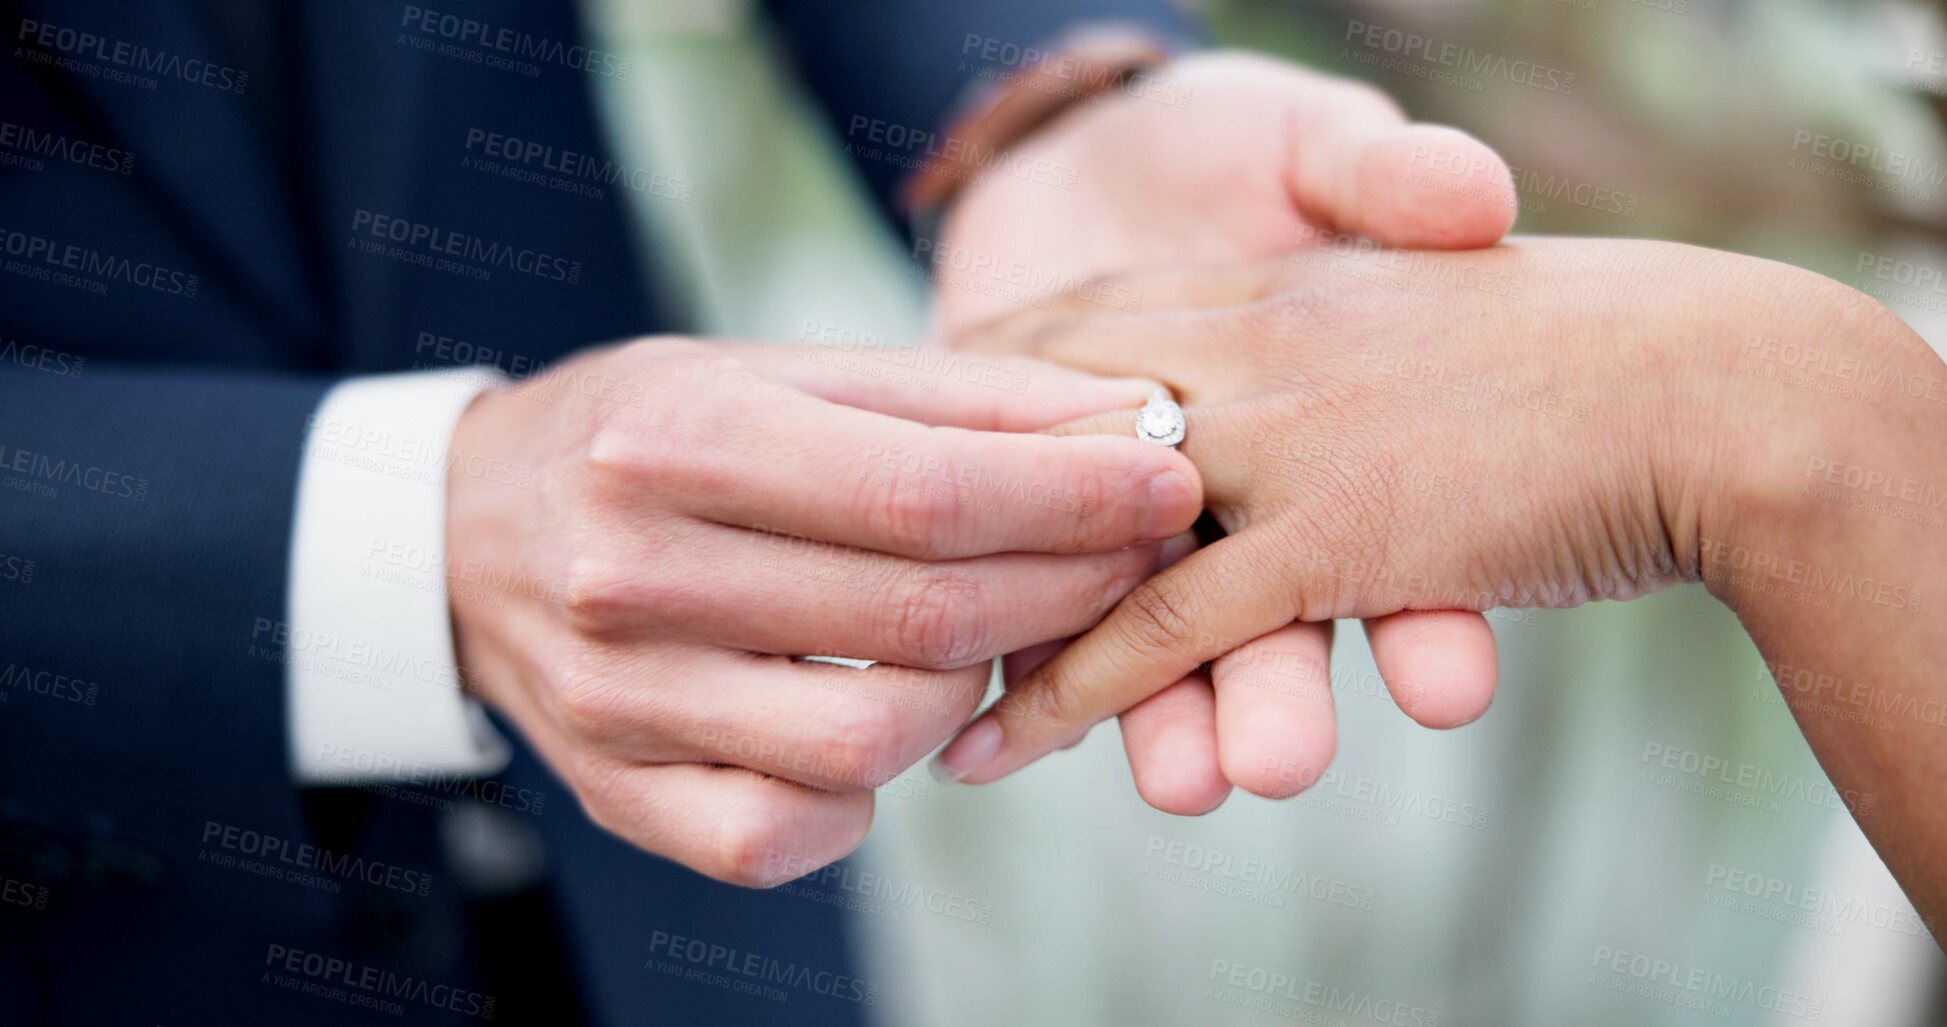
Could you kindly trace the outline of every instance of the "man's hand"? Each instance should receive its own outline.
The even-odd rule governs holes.
[[[588,354],[512,391],[486,393],[465,414],[454,437],[447,538],[458,652],[470,686],[509,717],[578,795],[592,819],[634,843],[724,881],[766,886],[804,874],[853,850],[870,826],[873,791],[962,726],[983,692],[992,656],[1083,630],[1157,566],[1166,541],[1188,529],[1202,503],[1196,471],[1178,454],[1129,439],[1069,439],[1013,433],[1139,401],[1148,382],[1098,379],[1025,360],[966,356],[940,373],[886,359],[824,351],[651,340]],[[800,654],[884,661],[865,670],[791,660]],[[470,466],[520,467],[521,475],[466,475]]]
[[[1077,106],[1034,133],[963,190],[949,209],[942,240],[932,255],[943,328],[956,338],[1011,312],[1044,310],[1107,315],[1244,299],[1224,294],[1225,278],[1201,275],[1189,293],[1178,293],[1187,280],[1156,269],[1255,260],[1304,252],[1346,233],[1415,249],[1468,249],[1492,245],[1512,226],[1517,208],[1511,173],[1491,148],[1453,128],[1409,123],[1392,99],[1370,86],[1244,52],[1185,57],[1154,73],[1149,84]],[[1422,722],[1451,727],[1481,714],[1496,675],[1493,635],[1474,613],[1430,611],[1369,622],[1366,631],[1389,684]],[[1125,741],[1140,794],[1160,810],[1187,814],[1208,812],[1228,796],[1231,780],[1254,780],[1260,794],[1291,795],[1295,784],[1221,772],[1208,742],[1218,711],[1207,676],[1197,671],[1122,716]],[[1329,700],[1330,682],[1321,662],[1287,664],[1283,687]],[[1330,625],[1294,627],[1285,642],[1306,652],[1330,648]],[[1333,735],[1314,732],[1298,741],[1319,765],[1330,758]],[[1010,681],[1059,649],[1044,647],[1009,659]],[[1299,725],[1268,720],[1236,728],[1270,735]],[[1069,189],[1011,171],[1037,168],[1074,183]],[[1036,295],[1024,281],[1067,291],[1063,298]]]
[[[1177,759],[1205,758],[1240,788],[1286,796],[1316,782],[1334,748],[1326,621],[1425,610],[1564,605],[1636,596],[1698,576],[1704,524],[1742,526],[1728,510],[1747,465],[1776,451],[1846,454],[1850,439],[1875,438],[1871,406],[1844,403],[1818,426],[1776,407],[1777,395],[1734,367],[1742,340],[1828,331],[1857,295],[1813,274],[1668,244],[1532,239],[1465,255],[1334,248],[1245,268],[1173,273],[1146,283],[1184,298],[1184,307],[1148,315],[1024,314],[969,342],[972,347],[1031,353],[1096,373],[1152,373],[1178,389],[1189,423],[1182,451],[1200,467],[1210,508],[1230,534],[1134,590],[1099,626],[1033,672],[943,753],[945,767],[976,784],[1006,775],[1212,661],[1216,713],[1179,735]],[[1424,724],[1454,724],[1485,708],[1488,692],[1452,685],[1402,696],[1395,682],[1424,679],[1374,638],[1375,660],[1405,711]],[[1068,425],[1067,431],[1130,432],[1131,412]],[[1781,427],[1819,430],[1831,441],[1786,448]],[[1221,297],[1216,307],[1186,305],[1197,294]],[[1414,630],[1409,618],[1381,630]]]

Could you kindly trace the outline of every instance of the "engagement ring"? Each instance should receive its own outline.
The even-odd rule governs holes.
[[[1138,438],[1147,442],[1174,447],[1184,439],[1186,427],[1185,417],[1179,404],[1174,401],[1166,389],[1157,389],[1151,393],[1138,415],[1135,430]]]

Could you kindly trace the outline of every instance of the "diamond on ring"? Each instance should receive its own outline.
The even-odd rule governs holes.
[[[1152,392],[1138,414],[1136,422],[1136,436],[1143,441],[1173,447],[1184,440],[1186,428],[1185,418],[1181,408],[1164,388]]]

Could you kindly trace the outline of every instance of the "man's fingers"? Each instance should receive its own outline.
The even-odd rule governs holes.
[[[905,771],[965,722],[986,689],[991,669],[986,665],[938,673],[884,664],[858,668],[813,662],[753,658],[714,679],[688,682],[682,710],[665,721],[685,749],[682,760],[736,765],[814,787],[837,791],[874,790]]]
[[[966,722],[985,690],[989,672],[986,665],[948,672],[931,672],[881,663],[864,668],[662,645],[649,663],[623,650],[575,674],[548,697],[553,721],[583,749],[631,763],[701,763],[733,765],[828,790],[873,790],[904,771]]]
[[[1332,623],[1293,623],[1266,634],[1217,659],[1211,668],[1216,691],[1219,758],[1226,779],[1260,797],[1287,798],[1318,782],[1335,753],[1337,739],[1329,669]]]
[[[1416,722],[1432,728],[1451,728],[1469,723],[1483,715],[1492,701],[1497,677],[1496,641],[1482,613],[1455,611],[1406,611],[1365,621],[1365,628],[1377,669],[1399,707]]]
[[[1245,501],[1256,478],[1258,449],[1287,444],[1287,439],[1256,439],[1233,428],[1231,421],[1238,411],[1225,405],[1195,406],[1185,403],[1185,439],[1175,448],[1198,467],[1206,504],[1214,509]],[[1047,428],[1044,433],[1063,437],[1088,435],[1133,436],[1137,411],[1124,411],[1096,415]],[[1241,435],[1252,440],[1251,447],[1221,446],[1216,440],[1237,438]]]
[[[713,570],[706,581],[645,565],[643,595],[635,608],[637,625],[671,626],[687,640],[772,654],[849,656],[935,670],[967,667],[1027,646],[1079,633],[1094,625],[1114,603],[1158,568],[1163,548],[1182,542],[1147,543],[1115,552],[1061,556],[1026,553],[1008,553],[941,563],[928,563],[795,537],[721,529],[693,552]]]
[[[877,412],[923,424],[987,431],[1024,432],[1105,410],[1138,406],[1157,383],[1145,376],[1106,378],[1020,356],[949,350],[939,346],[895,347],[840,338],[793,346],[752,343],[725,344],[720,348],[759,367],[766,377],[831,402]]]
[[[516,690],[506,698],[529,740],[556,772],[565,776],[592,821],[629,842],[721,881],[746,887],[772,887],[850,854],[864,839],[873,820],[874,796],[866,791],[837,792],[813,789],[741,768],[696,764],[642,764],[631,760],[593,753]]]
[[[870,792],[839,793],[813,789],[740,768],[685,764],[650,766],[617,764],[612,771],[580,793],[582,804],[592,820],[615,835],[720,881],[745,887],[768,888],[799,877],[852,853],[867,835],[873,818],[874,798]]]
[[[1142,541],[1163,540],[1190,527],[1202,506],[1196,468],[1175,452],[1133,439],[1067,439],[933,427],[826,402],[766,381],[739,391],[705,426],[691,427],[674,438],[616,440],[614,457],[597,449],[596,461],[639,466],[641,446],[653,445],[650,472],[621,475],[625,487],[656,487],[659,496],[704,519],[833,542],[926,560],[945,560],[1002,552],[1107,552]]]
[[[1219,765],[1217,711],[1209,676],[1199,670],[1121,713],[1120,721],[1125,750],[1139,795],[1154,808],[1175,815],[1196,816],[1212,812],[1230,795],[1231,787]]]
[[[1096,723],[1126,709],[1196,670],[1202,663],[1295,618],[1295,590],[1277,563],[1239,535],[1206,547],[1135,589],[1096,627],[1039,668],[966,729],[940,755],[941,774],[974,783],[992,781],[1081,736]]]

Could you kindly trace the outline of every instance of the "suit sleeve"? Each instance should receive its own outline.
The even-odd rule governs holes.
[[[116,820],[139,819],[162,796],[198,796],[204,810],[261,809],[268,795],[292,800],[295,792],[264,791],[265,780],[289,781],[283,693],[284,653],[273,636],[282,620],[296,473],[308,418],[329,384],[324,378],[201,371],[117,370],[75,357],[26,360],[18,353],[0,366],[0,704],[0,770],[16,789],[26,784],[53,809],[91,809]],[[124,773],[142,789],[103,790],[101,783]]]
[[[1163,45],[1180,46],[1200,38],[1200,27],[1169,0],[979,0],[917,4],[907,0],[766,0],[768,8],[802,76],[877,198],[896,218],[899,187],[915,167],[952,143],[948,132],[958,112],[975,94],[1033,63],[1033,56],[1057,47],[1062,36],[1085,27],[1116,25],[1153,34]]]

